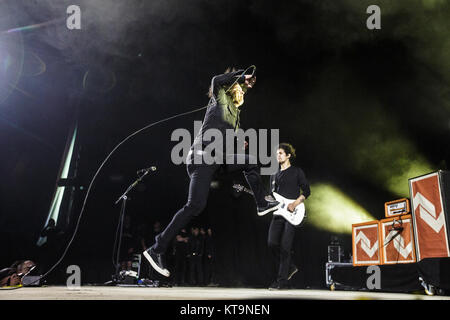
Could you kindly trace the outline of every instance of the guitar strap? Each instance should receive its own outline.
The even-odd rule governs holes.
[[[278,173],[280,172],[280,167],[278,167],[278,169],[276,173],[271,176],[270,182],[271,184],[270,189],[271,187],[271,192],[277,192],[278,194],[278,187],[279,187],[276,180],[277,180]]]

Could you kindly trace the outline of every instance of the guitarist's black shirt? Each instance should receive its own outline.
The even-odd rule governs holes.
[[[305,198],[308,198],[310,194],[310,187],[308,182],[302,169],[291,165],[290,167],[284,170],[280,170],[275,174],[271,176],[270,181],[270,188],[272,192],[275,192],[286,198],[291,199],[297,199],[300,195],[301,190]]]

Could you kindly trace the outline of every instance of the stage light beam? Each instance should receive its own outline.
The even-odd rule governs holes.
[[[371,214],[350,197],[331,184],[323,183],[311,184],[311,196],[306,200],[305,204],[307,208],[307,223],[312,225],[317,228],[335,233],[346,234],[350,234],[352,230],[352,224],[368,221],[376,220]]]

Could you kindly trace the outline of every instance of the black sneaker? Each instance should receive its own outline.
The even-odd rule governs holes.
[[[278,280],[274,282],[273,282],[269,288],[269,290],[279,290],[288,289],[289,287],[287,283],[287,280]]]
[[[163,254],[156,254],[151,247],[143,252],[144,257],[148,260],[150,264],[157,272],[166,277],[170,277],[170,273],[165,267],[164,259]]]
[[[287,280],[290,280],[293,276],[294,274],[298,272],[298,270],[297,266],[296,266],[293,264],[290,265],[289,274]]]
[[[279,285],[278,281],[274,281],[269,287],[268,289],[271,290],[278,290],[280,286]]]
[[[257,208],[257,212],[258,216],[262,216],[272,211],[278,210],[281,204],[277,201],[271,201],[273,202],[268,202],[266,206],[264,207],[259,207]]]

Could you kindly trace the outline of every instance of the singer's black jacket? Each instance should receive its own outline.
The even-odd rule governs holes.
[[[195,139],[191,149],[202,150],[214,140],[204,137],[205,131],[209,129],[217,129],[222,133],[224,149],[225,147],[226,129],[233,129],[235,132],[239,127],[239,120],[240,110],[233,104],[231,96],[226,92],[235,80],[240,84],[245,82],[244,70],[240,70],[215,76],[211,81],[212,91],[212,96],[208,107],[200,130]],[[243,90],[245,91],[247,87],[243,86]]]

